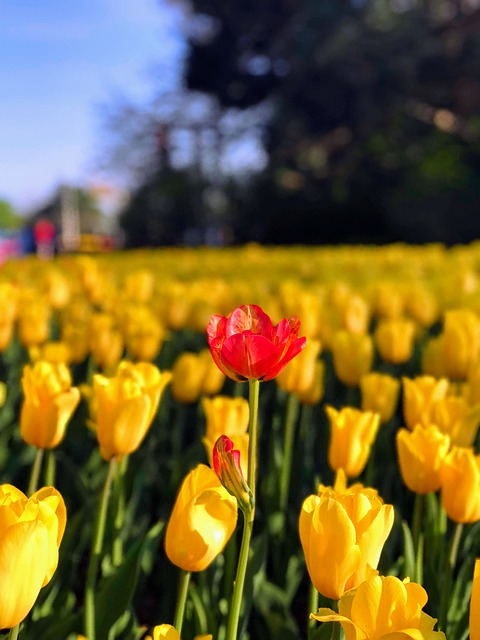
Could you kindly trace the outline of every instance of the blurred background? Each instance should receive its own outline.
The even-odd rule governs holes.
[[[480,238],[480,0],[130,0],[66,3],[22,1],[0,4],[2,43],[0,78],[5,91],[0,110],[1,140],[0,209],[3,255],[32,250],[44,241],[48,251],[103,251],[118,247],[189,245],[223,246],[254,241],[269,244],[310,244],[411,242],[465,243]]]

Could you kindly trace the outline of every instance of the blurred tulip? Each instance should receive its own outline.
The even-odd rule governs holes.
[[[318,404],[323,397],[325,388],[325,363],[321,360],[317,360],[315,363],[312,383],[310,387],[305,389],[298,393],[299,400],[302,404],[309,405],[313,405]]]
[[[402,291],[398,284],[394,282],[381,282],[375,284],[375,289],[373,293],[373,310],[375,315],[379,318],[384,318],[391,319],[400,317],[404,311],[406,301],[404,291]]]
[[[258,305],[242,305],[233,311],[228,317],[216,315],[212,316],[207,326],[207,336],[213,359],[224,374],[236,381],[255,380],[269,380],[275,378],[292,359],[301,352],[306,343],[306,338],[298,338],[300,323],[298,319],[283,320],[275,327],[268,315]]]
[[[136,361],[145,361],[150,362],[157,357],[161,349],[165,336],[165,332],[159,321],[150,308],[138,305],[129,308],[122,322],[122,326],[126,349],[130,358]]]
[[[360,378],[361,400],[361,405],[362,411],[370,411],[380,414],[380,420],[383,425],[389,422],[396,410],[397,406],[400,388],[400,383],[398,379],[383,373],[372,372],[364,375]]]
[[[41,588],[51,580],[58,563],[58,551],[63,535],[66,522],[66,511],[63,499],[59,492],[52,487],[46,487],[38,491],[28,499],[22,492],[10,484],[0,485],[0,591],[1,595],[0,616],[0,625],[2,629],[15,627],[24,619],[34,605]]]
[[[363,297],[356,295],[348,295],[341,311],[341,318],[342,326],[349,332],[357,334],[367,334],[370,321],[370,309],[368,304]]]
[[[444,459],[450,447],[450,439],[448,435],[442,434],[436,426],[432,425],[425,427],[417,425],[413,431],[403,428],[397,432],[396,441],[400,469],[404,483],[412,491],[418,494],[424,494],[439,490],[441,485],[441,471]]]
[[[469,619],[469,627],[470,635],[469,633],[470,640],[480,640],[480,558],[477,558],[475,563],[471,599],[470,598]]]
[[[165,549],[167,556],[172,563],[185,571],[201,571],[208,567],[223,550],[235,529],[237,520],[237,502],[221,484],[216,474],[210,467],[200,464],[186,476],[182,484],[168,523],[165,536]]]
[[[327,598],[338,599],[347,591],[363,582],[377,567],[382,549],[393,525],[394,517],[393,506],[384,504],[375,491],[356,485],[350,488],[340,487],[338,482],[335,487],[320,487],[318,495],[311,495],[303,503],[299,520],[299,533],[309,575],[316,590]]]
[[[342,330],[335,333],[332,344],[333,365],[336,375],[341,382],[350,387],[357,387],[362,376],[371,370],[374,355],[373,342],[371,336],[367,334],[361,335],[354,334],[347,331]]]
[[[379,354],[384,361],[393,364],[400,364],[406,362],[410,359],[412,354],[415,336],[415,325],[413,321],[405,318],[396,318],[387,320],[380,320],[375,331],[375,339]]]
[[[206,433],[202,441],[205,447],[209,463],[213,465],[213,448],[219,436],[225,435],[234,440],[236,448],[241,452],[241,465],[244,476],[247,477],[248,467],[248,458],[249,436],[247,432],[249,419],[249,403],[244,397],[229,397],[220,395],[212,398],[202,397],[202,405],[206,419]]]
[[[38,361],[33,366],[25,365],[21,382],[24,396],[20,417],[20,430],[23,440],[27,443],[41,449],[46,449],[55,447],[63,440],[67,426],[80,400],[80,393],[78,388],[71,386],[71,377],[69,369],[63,364],[57,364],[46,361]]]
[[[480,456],[475,456],[473,450],[469,448],[454,447],[445,457],[441,472],[441,496],[442,504],[449,518],[457,523],[472,523],[480,520]]]
[[[319,341],[314,339],[308,341],[302,352],[295,358],[289,362],[276,378],[276,382],[280,388],[289,393],[294,393],[299,395],[307,393],[314,386],[316,379],[316,363],[320,350],[321,346]]]
[[[18,317],[18,337],[21,344],[26,348],[42,344],[48,340],[50,336],[50,329],[51,309],[47,303],[38,298],[30,301],[27,306],[21,306]]]
[[[92,402],[97,414],[92,417],[96,425],[96,432],[102,456],[107,460],[115,456],[130,454],[138,448],[144,439],[156,413],[162,393],[171,379],[171,372],[162,372],[151,363],[134,363],[123,361],[118,366],[115,377],[109,378],[97,373],[93,378],[93,388],[94,398]]]
[[[328,608],[320,608],[316,614],[311,614],[311,618],[321,622],[341,622],[347,640],[391,640],[395,639],[430,640],[445,640],[445,633],[433,631],[436,620],[422,611],[428,600],[427,593],[422,586],[407,579],[403,581],[394,576],[373,576],[341,597],[338,606],[338,613]]]
[[[204,349],[197,354],[188,352],[184,352],[178,356],[172,368],[172,383],[171,387],[172,395],[178,402],[187,403],[195,402],[203,395],[213,395],[219,393],[224,384],[225,378],[224,374],[220,371],[213,360],[209,349]]]
[[[70,350],[69,346],[65,342],[57,341],[49,341],[40,346],[31,347],[29,350],[29,357],[32,362],[35,362],[41,360],[47,361],[53,363],[69,365],[71,361]]]
[[[329,465],[335,471],[342,469],[348,477],[358,476],[363,470],[366,464],[380,424],[380,416],[376,413],[361,411],[355,408],[345,407],[339,411],[327,405],[326,410],[330,425],[330,437],[328,453]]]
[[[478,359],[480,354],[480,321],[477,315],[471,309],[453,309],[445,312],[444,326],[443,331],[443,339],[445,363],[446,375],[453,379],[466,379],[469,369]]]
[[[89,341],[89,329],[87,323],[76,323],[70,322],[63,325],[61,329],[61,339],[63,344],[67,345],[68,348],[70,361],[76,365],[85,361],[89,353],[90,348]]]
[[[136,302],[144,304],[151,300],[155,286],[155,277],[153,272],[147,269],[140,269],[127,274],[124,285],[124,291],[128,300],[132,300]]]
[[[112,315],[107,313],[96,313],[91,316],[89,327],[89,342],[91,355],[97,367],[103,370],[109,370],[115,368],[121,360],[124,348],[124,341],[121,333],[116,324],[116,322]]]
[[[439,335],[428,339],[422,344],[421,370],[423,375],[438,378],[446,377],[446,375],[444,341],[444,335]]]
[[[412,430],[418,423],[423,426],[427,426],[432,423],[432,407],[435,402],[446,397],[448,388],[448,380],[444,378],[438,379],[428,376],[419,376],[413,379],[403,377],[403,410],[404,420],[407,427]]]
[[[437,425],[441,432],[449,435],[451,439],[452,444],[463,447],[473,446],[480,423],[480,405],[470,407],[465,397],[449,396],[448,397],[440,399],[433,403],[432,410],[432,422]]]

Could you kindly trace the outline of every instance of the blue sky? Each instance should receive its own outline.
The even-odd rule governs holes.
[[[147,101],[161,88],[170,89],[179,81],[179,69],[184,49],[178,7],[164,0],[0,0],[0,198],[6,198],[23,213],[44,202],[60,182],[73,182],[90,185],[104,180],[96,164],[104,137],[101,127],[100,106],[111,103],[117,93],[124,94],[138,102]]]

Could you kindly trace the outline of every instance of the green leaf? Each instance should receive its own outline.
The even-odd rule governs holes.
[[[109,631],[113,626],[125,613],[129,607],[135,591],[143,555],[148,548],[157,541],[163,530],[164,524],[161,520],[149,530],[145,538],[136,542],[129,551],[123,564],[112,574],[103,580],[100,584],[96,601],[96,618],[97,636],[99,640],[108,638]]]
[[[412,536],[410,529],[406,521],[402,521],[402,525],[404,548],[404,559],[405,563],[404,568],[404,577],[411,577],[415,575],[415,554]]]

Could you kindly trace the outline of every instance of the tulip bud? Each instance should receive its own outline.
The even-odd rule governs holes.
[[[446,375],[453,379],[466,379],[469,369],[478,359],[480,352],[480,321],[476,314],[471,310],[467,309],[454,309],[445,312],[444,328],[443,331]]]
[[[254,500],[253,495],[244,478],[240,464],[240,451],[234,449],[234,443],[227,436],[223,435],[218,438],[215,444],[213,452],[213,467],[222,484],[229,493],[237,499],[239,506],[245,514],[252,513],[254,508]]]

